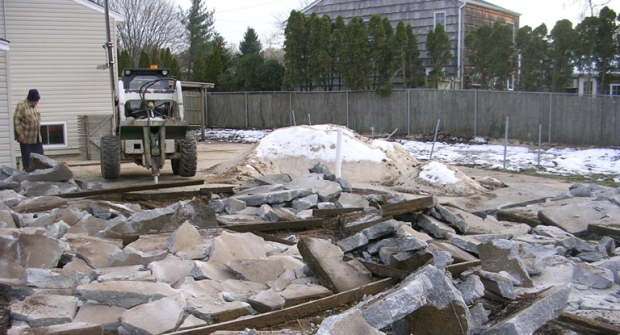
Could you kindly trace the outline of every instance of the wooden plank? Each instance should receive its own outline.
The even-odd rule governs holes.
[[[385,277],[389,277],[396,278],[401,280],[404,279],[412,273],[397,269],[384,265],[363,261],[358,259],[369,271],[375,275]]]
[[[314,209],[313,212],[313,216],[315,217],[322,218],[326,218],[335,217],[340,215],[354,212],[361,211],[364,209],[362,208],[337,208],[335,209]]]
[[[611,335],[615,335],[620,334],[620,327],[605,323],[592,319],[590,319],[573,314],[565,312],[563,312],[558,319],[557,322],[570,328],[575,331],[580,333],[584,333],[588,331],[593,334]]]
[[[620,224],[589,224],[587,227],[587,231],[591,233],[597,234],[603,236],[609,236],[616,239],[620,239]]]
[[[75,198],[95,196],[108,194],[123,193],[141,191],[162,189],[180,187],[193,186],[200,185],[204,184],[204,180],[200,179],[193,179],[191,180],[185,180],[177,182],[142,185],[138,185],[105,189],[93,190],[71,193],[60,194],[57,196],[64,198]]]
[[[426,210],[434,205],[434,200],[432,196],[421,198],[411,200],[403,201],[395,204],[391,204],[382,206],[383,214],[385,216],[396,216]]]
[[[311,220],[291,221],[269,222],[263,222],[250,224],[223,226],[224,228],[238,232],[259,232],[263,231],[286,230],[297,230],[302,229],[317,228],[322,227],[324,220],[322,219],[313,219]]]
[[[230,186],[217,186],[201,188],[200,190],[200,194],[206,195],[207,194],[217,194],[219,193],[232,194],[234,193],[233,189],[238,186],[232,185]]]
[[[278,311],[270,312],[243,319],[224,322],[212,325],[199,327],[192,329],[174,332],[169,334],[184,335],[189,335],[210,334],[219,330],[243,330],[246,328],[258,329],[273,326],[315,314],[360,300],[366,295],[374,295],[396,284],[398,281],[392,278],[387,278],[382,280],[371,283],[361,287],[310,302],[291,307]]]
[[[454,275],[456,276],[461,274],[463,272],[473,267],[479,266],[481,264],[480,260],[475,260],[477,261],[472,261],[459,263],[450,265],[445,268]]]

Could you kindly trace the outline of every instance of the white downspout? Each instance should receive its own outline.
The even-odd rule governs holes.
[[[467,0],[456,0],[463,3],[459,8],[458,26],[457,49],[457,77],[460,82],[461,89],[463,89],[462,72],[463,72],[462,65],[462,42],[463,26],[462,9],[467,5]]]

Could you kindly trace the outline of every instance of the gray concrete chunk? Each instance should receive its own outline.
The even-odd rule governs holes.
[[[176,330],[183,320],[186,301],[182,294],[175,294],[177,295],[167,297],[135,307],[124,312],[121,316],[121,325],[134,334],[144,335],[151,334],[160,334]]]
[[[180,227],[176,229],[170,237],[168,249],[170,253],[175,254],[179,251],[198,245],[202,243],[202,237],[198,231],[189,221],[185,221]]]
[[[505,275],[497,273],[494,273],[482,270],[477,270],[476,273],[480,278],[486,289],[491,292],[498,294],[505,298],[512,299],[516,298],[516,294],[514,291],[514,287],[513,278],[510,277],[510,275]]]
[[[311,195],[293,200],[291,204],[292,208],[296,210],[305,210],[310,209],[317,206],[318,202],[318,198],[319,199],[317,194],[311,194]]]
[[[276,204],[288,202],[294,199],[301,198],[309,195],[313,193],[311,189],[297,189],[285,190],[273,192],[254,195],[245,195],[237,196],[236,199],[243,201],[249,206],[260,206],[264,204]]]
[[[318,194],[320,201],[325,202],[330,202],[336,199],[341,193],[342,189],[338,183],[332,181],[324,180],[320,174],[310,174],[296,179],[284,185],[286,189],[290,190],[307,189],[311,189],[313,194],[314,193]]]
[[[319,329],[316,334],[319,335],[338,335],[353,334],[376,335],[386,334],[369,325],[364,318],[360,310],[356,309],[352,309],[342,314],[331,316],[324,320],[321,324]]]
[[[476,275],[471,275],[462,282],[456,285],[461,293],[466,304],[471,305],[477,300],[483,296],[484,296],[485,287],[480,278]]]
[[[283,308],[285,304],[285,300],[282,296],[271,289],[260,292],[256,295],[249,297],[248,301],[253,308],[259,312],[264,313],[273,311],[278,310]]]
[[[583,285],[587,285],[589,287],[597,289],[606,289],[612,287],[614,280],[614,276],[613,272],[609,269],[585,263],[579,263],[574,265],[573,272],[573,277],[576,282]]]
[[[57,267],[59,261],[64,251],[68,250],[69,246],[66,243],[56,239],[52,239],[41,235],[20,234],[19,239],[22,245],[22,265],[26,268],[46,268],[48,269]]]
[[[456,235],[456,231],[451,227],[445,223],[442,222],[432,217],[425,215],[419,215],[418,219],[416,224],[427,232],[431,235],[436,238],[443,239],[447,239],[448,235],[452,234]]]
[[[533,287],[534,284],[528,273],[526,266],[519,256],[518,247],[518,243],[503,239],[497,239],[478,245],[478,250],[483,270],[491,272],[496,272],[505,271],[514,277],[518,278],[524,287]]]
[[[177,292],[167,284],[163,283],[138,282],[126,281],[115,281],[117,282],[94,283],[78,286],[77,291],[86,299],[97,301],[105,305],[116,306],[126,308],[131,308],[138,305],[146,303],[150,301],[158,300],[164,297],[173,295]]]
[[[239,280],[245,280],[260,283],[266,283],[269,281],[276,280],[281,273],[285,270],[282,262],[278,260],[262,259],[245,259],[243,260],[234,260],[226,262],[225,265]]]
[[[77,310],[79,299],[71,296],[53,295],[34,295],[26,297],[23,301],[14,303],[10,307],[11,318],[15,320],[24,321],[34,328],[60,324],[71,322],[74,318]]]
[[[571,290],[570,285],[565,285],[556,287],[544,292],[538,297],[536,301],[530,304],[516,314],[508,317],[509,319],[501,320],[483,331],[481,335],[529,335],[549,321],[557,318],[565,308]]]
[[[110,306],[92,303],[86,303],[80,307],[73,322],[82,322],[101,326],[107,330],[114,331],[121,325],[120,320],[120,315],[128,309],[115,306]]]

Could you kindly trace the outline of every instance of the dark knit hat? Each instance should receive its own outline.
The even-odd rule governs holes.
[[[30,89],[28,94],[27,99],[29,101],[39,101],[40,99],[40,95],[37,89]]]

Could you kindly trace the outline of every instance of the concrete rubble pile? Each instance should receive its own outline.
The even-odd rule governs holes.
[[[286,174],[262,176],[236,188],[233,196],[216,195],[206,204],[200,199],[180,201],[164,208],[144,209],[138,205],[97,200],[68,200],[57,196],[60,192],[81,190],[63,164],[40,158],[48,164],[29,175],[3,167],[0,197],[0,287],[5,298],[10,301],[11,334],[28,334],[36,327],[37,334],[80,333],[156,334],[196,330],[215,324],[278,311],[371,285],[379,280],[378,272],[397,279],[398,283],[377,294],[367,296],[341,312],[328,317],[304,334],[530,334],[565,312],[592,320],[603,320],[612,327],[620,327],[620,255],[618,225],[612,220],[620,209],[620,195],[617,190],[594,185],[574,185],[569,192],[541,202],[497,211],[492,215],[474,214],[431,196],[407,199],[401,194],[370,192],[356,194],[347,180],[334,176],[322,162],[311,168],[308,174],[293,180]],[[324,229],[336,229],[341,238],[332,240],[309,236],[272,239],[236,229],[253,225],[306,222],[321,218]],[[286,330],[271,332],[243,331],[214,334],[303,334]]]

